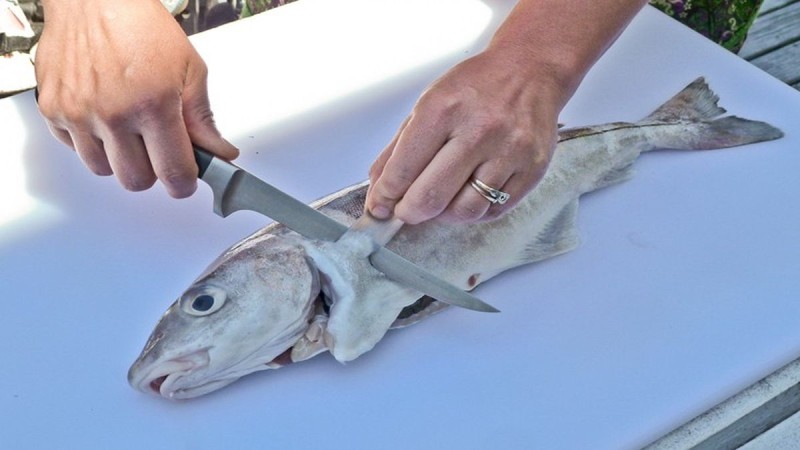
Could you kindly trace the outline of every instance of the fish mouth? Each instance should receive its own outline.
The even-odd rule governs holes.
[[[291,356],[291,346],[274,358],[266,363],[262,362],[252,363],[245,366],[240,363],[220,373],[210,374],[208,370],[210,366],[210,348],[205,348],[180,357],[154,364],[149,370],[139,371],[138,365],[134,365],[129,372],[128,378],[131,385],[139,391],[173,400],[189,399],[203,395],[219,389],[250,373],[263,370],[279,368],[292,363]]]
[[[198,373],[207,369],[210,363],[209,348],[204,348],[171,360],[151,364],[149,369],[141,370],[145,362],[140,360],[132,366],[128,374],[128,382],[139,391],[158,395],[169,398],[177,398],[182,397],[182,392],[188,389],[193,391],[194,387],[188,386]]]
[[[172,379],[175,375],[171,374],[162,376],[151,381],[148,385],[154,394],[173,400],[180,400],[194,398],[211,392],[219,389],[237,380],[240,377],[234,377],[226,379],[222,379],[212,380],[200,385],[175,389],[170,387],[165,387],[165,385],[175,384],[178,378]]]

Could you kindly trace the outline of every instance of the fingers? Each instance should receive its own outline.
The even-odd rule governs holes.
[[[155,183],[156,179],[144,142],[140,136],[128,133],[122,134],[118,133],[110,135],[104,139],[104,147],[108,163],[121,185],[126,189],[132,191],[140,191],[148,189]]]
[[[69,145],[74,148],[83,162],[94,174],[102,176],[108,176],[113,174],[113,170],[106,156],[103,142],[99,139],[89,133],[76,131],[70,135],[73,145]],[[62,132],[69,135],[69,134],[64,131]]]
[[[558,137],[556,124],[561,105],[557,88],[536,83],[511,71],[499,71],[495,54],[482,53],[457,65],[429,87],[415,105],[411,117],[377,159],[370,170],[371,186],[367,194],[366,208],[376,217],[385,218],[392,214],[404,222],[414,224],[433,219],[461,223],[493,219],[503,214],[519,202],[543,178]],[[495,202],[491,195],[483,195],[469,183],[473,176],[493,189],[507,193],[510,197],[505,203]]]
[[[181,95],[163,103],[160,109],[144,115],[141,119],[142,136],[147,156],[152,167],[151,171],[164,185],[170,195],[175,198],[188,197],[196,191],[198,169],[193,155],[192,144],[230,161],[239,155],[238,149],[222,137],[214,122],[207,91],[207,69],[199,56],[188,69],[184,87]],[[147,169],[140,163],[135,166],[144,173]]]
[[[428,166],[448,139],[449,128],[444,126],[435,126],[435,121],[413,115],[406,120],[396,136],[373,165],[369,175],[376,178],[371,186],[367,201],[367,208],[376,218],[385,219],[391,215],[397,204],[422,172]],[[418,223],[418,219],[413,214],[402,219],[408,223]],[[431,209],[436,209],[436,201],[427,206]],[[433,193],[427,197],[436,200],[437,194]]]
[[[54,136],[66,145],[73,148],[89,170],[98,175],[115,175],[126,189],[136,191],[150,188],[158,178],[170,195],[177,198],[189,196],[196,190],[198,169],[193,156],[192,142],[225,159],[234,159],[239,151],[224,139],[215,126],[207,94],[207,68],[178,25],[158,2],[142,4],[116,2],[107,9],[115,14],[102,14],[97,11],[79,12],[59,8],[57,1],[48,8],[53,17],[41,37],[36,72],[39,89],[38,106]],[[141,28],[141,23],[148,23],[148,29]]]
[[[537,183],[546,171],[555,142],[550,136],[555,136],[555,129],[550,133],[544,133],[542,138],[530,135],[520,138],[508,138],[515,133],[499,133],[480,138],[470,135],[452,138],[439,148],[416,150],[420,153],[434,155],[429,159],[415,155],[412,150],[402,150],[404,132],[378,158],[370,174],[372,183],[369,194],[375,198],[371,201],[368,196],[367,207],[377,217],[373,209],[385,202],[394,206],[389,212],[406,223],[415,224],[435,218],[440,221],[455,223],[467,223],[497,218],[517,204]],[[504,202],[494,201],[488,193],[482,196],[480,190],[471,184],[472,179],[480,180],[489,188],[498,190],[511,196]],[[397,176],[398,167],[403,167],[406,171]],[[396,175],[399,181],[392,180]]]
[[[380,154],[370,168],[369,173],[370,187],[374,186],[377,180],[381,175],[386,163],[391,155],[397,143],[402,132],[406,127],[410,120],[410,116],[404,120],[399,129],[389,144]]]
[[[162,182],[170,196],[177,198],[187,197],[194,193],[197,187],[197,179],[198,169],[192,153],[191,143],[179,114],[172,114],[165,116],[164,122],[146,128],[145,133],[142,137],[142,151],[137,152],[148,161],[153,176]],[[148,169],[140,163],[135,166],[143,172]]]
[[[437,219],[444,222],[457,223],[471,223],[487,218],[498,216],[510,207],[509,205],[493,203],[481,194],[471,183],[473,177],[491,187],[511,195],[510,190],[513,185],[508,182],[512,179],[519,178],[505,170],[496,170],[497,166],[489,163],[479,166],[474,175],[469,176],[447,208]]]
[[[189,68],[186,81],[182,95],[183,106],[182,104],[183,118],[187,135],[193,143],[227,160],[232,160],[239,156],[239,150],[222,136],[215,124],[207,92],[207,69],[205,64],[198,56],[197,63]]]
[[[466,223],[497,218],[510,209],[532,189],[545,172],[555,143],[555,128],[542,127],[541,135],[504,128],[481,127],[471,123],[466,132],[454,131],[455,136],[440,144],[443,138],[435,133],[413,138],[415,121],[411,119],[378,158],[370,171],[371,187],[368,194],[367,209],[378,218],[382,207],[387,208],[382,219],[392,214],[406,223],[415,224],[435,218],[440,221],[455,223]],[[508,193],[511,197],[505,203],[491,202],[469,183],[474,177],[492,188]]]
[[[52,135],[65,145],[73,149],[76,148],[69,133],[64,129],[56,126],[48,120],[45,121]]]
[[[413,182],[395,208],[394,214],[406,223],[416,224],[438,216],[448,209],[451,202],[467,181],[475,167],[481,162],[478,158],[482,155],[478,152],[471,152],[466,149],[467,143],[459,139],[451,139],[440,149],[430,163]]]
[[[103,142],[91,133],[76,130],[71,133],[65,128],[56,124],[53,119],[45,116],[45,122],[51,133],[57,139],[65,145],[75,150],[81,160],[94,174],[102,176],[112,175],[113,171],[106,157]],[[41,114],[45,115],[44,110]]]
[[[74,149],[86,167],[96,175],[115,175],[126,190],[139,191],[150,188],[157,179],[161,181],[170,195],[176,198],[186,197],[195,192],[197,185],[197,168],[192,149],[193,140],[200,146],[227,159],[234,159],[238,154],[238,150],[220,136],[211,119],[210,109],[206,107],[200,120],[196,114],[187,119],[193,126],[191,134],[187,129],[181,107],[141,111],[134,125],[116,123],[112,120],[94,119],[99,125],[78,128],[75,124],[69,131],[48,120],[48,125],[53,135],[64,144]],[[179,104],[180,99],[175,99],[175,103]]]
[[[171,100],[155,102],[150,107],[137,109],[135,114],[114,114],[69,121],[56,118],[46,121],[53,135],[61,142],[74,149],[86,167],[96,175],[115,175],[126,190],[139,191],[149,188],[160,179],[171,197],[182,198],[191,195],[197,188],[197,169],[192,150],[192,143],[183,118],[180,97],[176,96]],[[198,121],[194,130],[200,130],[200,136],[216,133],[217,142],[201,139],[205,148],[220,148],[218,141],[223,141],[222,154],[229,158],[236,156],[237,150],[221,138],[216,130],[210,133],[201,127],[210,125]],[[124,116],[124,120],[114,118]]]

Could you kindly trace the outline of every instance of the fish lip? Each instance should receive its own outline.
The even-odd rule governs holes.
[[[139,391],[171,398],[175,398],[175,393],[181,389],[180,383],[187,375],[208,367],[210,362],[209,346],[184,355],[164,361],[156,361],[147,371],[136,374],[137,364],[131,367],[128,376],[129,383]]]
[[[210,367],[210,346],[182,356],[153,364],[150,370],[136,376],[135,371],[136,366],[133,366],[129,372],[129,383],[136,389],[145,393],[163,397],[172,400],[177,400],[193,398],[219,389],[239,379],[243,375],[230,372],[230,367],[222,371],[206,374],[207,381],[197,384],[186,383],[188,376]],[[247,373],[278,368],[287,364],[279,359],[292,349],[292,345],[268,362],[258,361],[244,368],[237,365],[231,366]]]
[[[213,379],[205,383],[189,387],[180,388],[166,391],[167,392],[161,391],[160,395],[171,400],[182,400],[197,397],[219,389],[237,380],[240,377],[231,377],[229,378],[219,378]]]

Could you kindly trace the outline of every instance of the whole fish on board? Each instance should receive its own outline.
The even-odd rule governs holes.
[[[780,138],[783,132],[765,123],[731,116],[719,117],[726,111],[717,105],[718,99],[701,77],[641,121],[562,130],[549,169],[538,185],[511,212],[492,222],[459,225],[427,223],[386,231],[380,223],[346,235],[337,242],[316,241],[302,237],[278,224],[271,224],[227,250],[175,301],[161,318],[128,374],[129,383],[138,390],[174,399],[189,398],[209,393],[255,371],[278,368],[328,351],[339,361],[352,360],[375,346],[389,329],[409,325],[447,307],[409,288],[394,283],[372,267],[366,259],[373,245],[388,242],[388,248],[466,291],[508,269],[564,253],[579,244],[575,223],[580,195],[627,179],[632,165],[641,152],[661,148],[696,150],[724,148]],[[346,188],[311,205],[344,224],[352,224],[362,215],[367,183]]]

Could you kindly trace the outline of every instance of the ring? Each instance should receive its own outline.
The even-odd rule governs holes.
[[[505,204],[509,199],[511,195],[498,189],[493,188],[473,176],[470,180],[470,185],[482,196],[488,200],[491,204]]]

